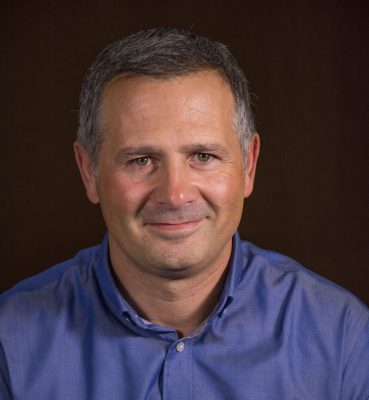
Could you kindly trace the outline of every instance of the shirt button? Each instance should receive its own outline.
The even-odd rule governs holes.
[[[177,352],[183,352],[183,351],[185,347],[185,346],[184,342],[181,341],[176,344],[176,348]]]

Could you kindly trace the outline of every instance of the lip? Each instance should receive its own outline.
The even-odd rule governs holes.
[[[194,221],[190,221],[178,223],[149,223],[146,225],[162,236],[169,238],[179,238],[188,236],[194,232],[200,224],[201,224],[202,220],[196,220]]]
[[[177,223],[153,223],[147,224],[153,227],[158,229],[171,231],[172,230],[179,230],[189,228],[195,226],[199,224],[201,220],[194,220],[196,221],[192,221]]]

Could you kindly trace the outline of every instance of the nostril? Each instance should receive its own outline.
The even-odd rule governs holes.
[[[153,197],[154,201],[158,204],[166,204],[173,208],[181,207],[186,204],[189,204],[196,200],[195,189],[189,185],[182,185],[174,187],[173,186],[161,187],[157,187],[153,193]]]

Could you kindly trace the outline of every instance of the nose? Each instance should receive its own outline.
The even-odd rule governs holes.
[[[168,162],[161,166],[160,171],[158,171],[156,186],[152,194],[154,201],[159,204],[164,204],[173,208],[176,209],[188,203],[195,201],[197,196],[197,189],[194,181],[194,177],[186,163],[181,161],[171,161],[173,162]]]

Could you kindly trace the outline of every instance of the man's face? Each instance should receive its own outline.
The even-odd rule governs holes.
[[[252,192],[253,170],[245,171],[240,144],[233,126],[234,112],[234,101],[230,89],[215,72],[204,72],[168,79],[155,79],[150,77],[116,78],[107,85],[102,96],[102,123],[104,127],[104,138],[98,158],[98,177],[95,182],[92,176],[85,179],[88,196],[92,202],[99,203],[108,229],[111,258],[122,265],[129,263],[144,272],[163,277],[174,278],[190,276],[209,267],[221,259],[228,259],[231,249],[231,239],[238,226],[242,211],[244,197]]]

